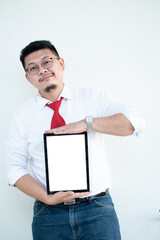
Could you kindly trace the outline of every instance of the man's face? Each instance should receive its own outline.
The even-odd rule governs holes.
[[[58,90],[60,93],[63,87],[63,72],[65,67],[64,65],[64,61],[62,58],[58,59],[53,59],[58,57],[50,50],[48,49],[43,49],[34,52],[28,55],[25,59],[25,69],[34,69],[38,66],[38,70],[36,74],[32,75],[31,76],[30,71],[27,71],[26,75],[25,75],[27,79],[33,86],[37,88],[42,95],[46,93],[48,93],[52,90]],[[52,66],[48,68],[44,68],[45,65],[50,58],[52,58],[53,64]]]

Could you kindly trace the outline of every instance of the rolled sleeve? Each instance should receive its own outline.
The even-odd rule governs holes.
[[[133,108],[129,108],[128,110],[122,112],[130,122],[134,128],[135,129],[133,133],[131,134],[134,136],[139,136],[145,129],[145,123],[141,116],[140,115],[137,111],[137,110]]]
[[[143,119],[136,109],[120,102],[112,100],[108,108],[108,113],[110,116],[116,114],[121,113],[125,115],[126,117],[130,122],[134,128],[134,133],[133,131],[132,135],[137,136],[139,136],[145,129],[145,123]]]
[[[29,173],[27,169],[28,157],[28,145],[22,131],[22,127],[18,118],[13,115],[9,124],[8,133],[5,142],[4,150],[5,164],[5,172],[8,183],[13,186],[17,181],[20,178],[25,175]]]
[[[106,92],[101,92],[99,95],[99,99],[100,99],[98,107],[99,117],[106,117],[114,115],[120,113],[124,114],[126,117],[130,122],[134,128],[134,131],[132,135],[137,136],[139,136],[145,129],[145,123],[142,117],[135,108],[129,106],[113,98],[108,94],[104,93]]]

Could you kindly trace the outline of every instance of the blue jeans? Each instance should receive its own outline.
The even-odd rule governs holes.
[[[106,195],[108,196],[101,197],[97,199],[90,202],[85,202],[74,205],[69,205],[59,204],[51,206],[45,204],[38,201],[35,202],[34,207],[34,214],[32,226],[33,240],[121,240],[119,225],[117,217],[112,200],[110,194]]]

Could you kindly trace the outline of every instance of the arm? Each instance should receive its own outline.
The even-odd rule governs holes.
[[[119,113],[112,116],[101,118],[95,118],[93,121],[93,129],[94,131],[106,134],[121,136],[126,136],[130,135],[134,132],[134,128],[128,119],[123,114]]]
[[[119,113],[112,116],[99,118],[94,118],[93,121],[93,131],[95,131],[101,133],[108,134],[120,136],[126,136],[130,135],[134,132],[134,128],[128,119],[123,114]],[[80,132],[87,131],[87,124],[85,120],[81,120],[81,121],[74,123],[68,124],[64,126],[54,129],[45,132],[52,132],[56,134],[71,133],[76,133]]]
[[[51,205],[58,204],[63,202],[73,200],[71,199],[78,198],[89,194],[91,194],[87,192],[83,193],[75,193],[71,191],[65,192],[58,192],[52,195],[47,195],[46,191],[34,178],[33,179],[31,175],[27,174],[22,177],[16,182],[15,186],[25,193],[26,194],[46,204]]]
[[[128,136],[132,134],[138,136],[144,130],[145,126],[144,121],[135,108],[131,107],[112,98],[104,92],[100,91],[94,91],[92,92],[88,92],[88,96],[89,102],[86,106],[87,111],[88,109],[88,116],[94,117],[92,127],[93,131],[105,134],[120,136]],[[85,119],[80,121],[73,123],[65,125],[65,126],[47,131],[48,132],[52,132],[56,134],[71,133],[77,133],[87,131],[87,125]]]
[[[15,186],[25,193],[26,194],[36,199],[49,205],[52,205],[60,203],[84,196],[91,194],[87,192],[83,193],[73,193],[72,191],[66,192],[59,192],[52,195],[47,195],[46,190],[33,178],[28,174],[22,177],[16,182]],[[94,118],[93,123],[93,131],[94,131],[102,133],[122,136],[126,136],[132,134],[134,130],[134,128],[131,124],[129,120],[122,114],[115,114],[115,115],[108,117],[98,118]],[[63,126],[58,128],[47,131],[48,132],[53,132],[57,134],[68,133],[75,133],[80,132],[87,131],[87,124],[85,120],[81,120],[81,121]]]
[[[6,140],[5,143],[5,164],[6,176],[9,184],[18,188],[26,194],[49,205],[57,204],[62,202],[71,200],[75,198],[78,198],[85,195],[89,195],[91,193],[85,192],[87,193],[73,193],[72,191],[66,192],[61,192],[51,195],[47,195],[46,190],[46,189],[41,186],[29,173],[27,170],[28,156],[27,158],[28,152],[28,145],[26,139],[23,135],[23,130],[19,127],[21,126],[18,120],[13,116],[10,123],[8,131],[8,135]],[[16,115],[19,120],[19,116]]]

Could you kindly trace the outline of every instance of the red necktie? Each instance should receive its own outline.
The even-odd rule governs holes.
[[[51,122],[51,129],[66,125],[65,121],[64,120],[60,114],[59,113],[59,109],[63,98],[61,96],[61,99],[50,104],[46,104],[47,106],[54,110],[54,112]]]

